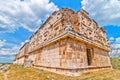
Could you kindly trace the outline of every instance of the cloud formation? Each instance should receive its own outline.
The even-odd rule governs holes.
[[[118,37],[117,39],[116,37],[116,42],[120,44],[120,37]]]
[[[110,36],[109,41],[111,50],[110,55],[112,57],[120,57],[120,37],[115,38],[111,37]]]
[[[0,55],[13,55],[17,54],[19,50],[24,44],[25,43],[29,41],[27,40],[26,40],[20,43],[21,44],[15,44],[7,42],[9,41],[4,40],[0,40]]]
[[[7,40],[0,40],[0,48],[3,47],[6,41]]]
[[[0,63],[12,63],[14,58],[14,55],[0,55]]]
[[[9,43],[5,40],[0,40],[0,55],[10,55],[17,54],[17,53],[19,49],[19,45],[14,44],[10,43]]]
[[[20,43],[19,45],[10,43],[5,40],[0,40],[0,63],[4,63],[9,62],[11,63],[13,61],[15,54],[17,54],[20,48],[24,43],[28,41],[29,40],[25,40],[25,41]],[[7,46],[7,47],[6,48],[6,46]]]
[[[39,27],[40,27],[40,25],[44,20],[45,19],[54,11],[59,9],[57,7],[54,3],[50,2],[48,1],[50,0],[2,0],[0,3],[0,32],[10,31],[14,31],[16,29],[20,27],[24,27],[26,29],[33,32],[34,31]]]
[[[86,11],[90,13],[90,16],[98,22],[100,26],[113,25],[115,25],[120,26],[120,21],[119,23],[120,17],[120,0],[83,0],[81,1],[82,5],[82,8],[86,10]]]
[[[0,48],[0,55],[10,55],[17,54],[18,50],[19,50],[19,46],[16,45],[11,48]]]

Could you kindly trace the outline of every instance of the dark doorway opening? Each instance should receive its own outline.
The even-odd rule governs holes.
[[[87,59],[88,65],[89,67],[92,63],[92,58],[91,49],[87,49],[86,52],[87,50]]]

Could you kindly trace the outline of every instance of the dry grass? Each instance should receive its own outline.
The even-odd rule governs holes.
[[[120,76],[119,78],[120,74],[120,70],[101,70],[103,71],[99,71],[88,73],[86,73],[80,76],[81,79],[86,80],[120,80]]]
[[[4,77],[2,73],[0,73],[0,80],[4,80]]]
[[[3,65],[1,64],[0,64],[1,67]]]
[[[3,76],[4,78],[3,73],[0,72],[0,80],[4,80],[4,79]],[[0,64],[1,67],[3,65],[1,64]]]
[[[57,74],[46,71],[39,70],[34,68],[25,68],[21,66],[13,65],[11,65],[10,70],[8,75],[8,79],[11,80],[71,80],[70,77],[69,77],[62,75]]]
[[[120,80],[120,70],[105,70],[93,72],[82,74],[81,76],[73,77],[66,76],[57,74],[51,72],[39,70],[34,68],[25,68],[21,66],[15,65],[11,65],[10,68],[8,76],[8,80]]]

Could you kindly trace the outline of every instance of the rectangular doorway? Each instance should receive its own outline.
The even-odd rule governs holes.
[[[87,61],[89,67],[92,63],[92,53],[91,49],[87,48],[86,50],[87,54]]]

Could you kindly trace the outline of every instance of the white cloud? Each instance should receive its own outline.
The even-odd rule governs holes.
[[[120,57],[120,49],[116,49],[118,50],[113,50],[110,52],[110,56],[113,57]]]
[[[1,48],[0,51],[0,55],[10,55],[17,54],[18,50],[19,50],[19,46],[16,45],[11,48]]]
[[[116,44],[112,44],[110,45],[111,49],[110,56],[113,57],[120,57],[120,44],[118,43],[114,43]]]
[[[117,39],[116,37],[116,42],[119,43],[120,43],[120,37],[118,37]]]
[[[120,0],[82,0],[81,4],[82,3],[83,10],[84,9],[88,12],[89,12],[91,17],[97,21],[101,26],[110,25],[116,25],[120,26],[120,21],[119,23],[120,17]]]
[[[110,37],[108,42],[111,44],[114,42],[115,38],[114,37]]]
[[[110,55],[112,57],[120,57],[120,44],[119,40],[120,42],[120,37],[114,38],[115,37],[111,37],[110,39],[109,37],[109,42],[111,42],[110,45],[111,50]]]
[[[0,40],[0,48],[3,47],[6,41],[7,40]]]
[[[5,40],[0,40],[0,55],[13,55],[17,54],[21,46],[26,42],[28,42],[28,40],[24,40],[26,41],[19,43],[21,44],[16,45],[18,44],[13,44],[8,42]],[[7,46],[7,47],[6,48],[6,46]]]
[[[2,0],[0,3],[0,31],[13,31],[19,27],[23,27],[28,30],[31,31],[35,31],[39,26],[40,28],[40,25],[44,19],[50,15],[53,11],[58,10],[57,6],[54,3],[50,2],[48,1],[50,0],[23,0],[25,1],[17,0]]]
[[[113,41],[114,39],[114,37],[111,37],[108,39]]]
[[[120,49],[120,44],[118,43],[113,43],[112,45],[111,43],[111,48],[114,49]]]

